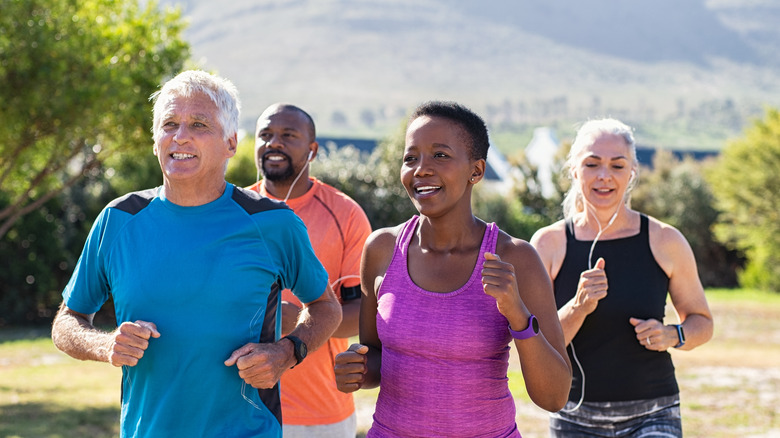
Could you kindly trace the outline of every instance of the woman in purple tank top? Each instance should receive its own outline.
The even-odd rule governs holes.
[[[486,126],[480,117],[459,104],[448,102],[429,102],[418,107],[409,119],[400,178],[419,214],[400,226],[376,230],[367,240],[361,265],[362,300],[360,323],[360,342],[336,357],[335,371],[338,388],[345,392],[381,386],[369,437],[519,437],[507,375],[510,342],[514,340],[528,394],[535,404],[551,412],[561,409],[566,402],[571,381],[571,367],[564,349],[563,333],[557,315],[550,279],[535,250],[527,242],[514,238],[474,216],[471,209],[471,190],[484,176],[489,141]]]

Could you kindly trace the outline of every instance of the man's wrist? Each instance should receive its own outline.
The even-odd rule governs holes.
[[[97,339],[101,340],[97,343],[96,350],[97,359],[113,365],[112,360],[112,356],[113,346],[116,342],[114,334],[103,333],[99,333]]]
[[[306,356],[308,352],[307,346],[300,338],[290,335],[285,336],[281,339],[285,339],[289,340],[292,345],[293,356],[295,363],[291,368],[296,366],[301,363]]]

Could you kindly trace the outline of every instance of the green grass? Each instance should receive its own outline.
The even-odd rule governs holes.
[[[106,364],[76,361],[57,351],[46,333],[37,331],[27,334],[33,338],[20,338],[19,332],[4,332],[0,339],[0,421],[0,436],[25,438],[30,437],[58,438],[63,437],[118,437],[119,401],[121,371]]]
[[[775,411],[780,402],[780,295],[748,290],[707,290],[707,296],[715,318],[715,335],[710,342],[690,352],[672,351],[681,388],[684,435],[689,438],[715,438],[780,435],[780,420]],[[58,351],[52,344],[47,329],[25,330],[0,330],[0,436],[19,438],[67,438],[72,437],[101,438],[118,436],[119,403],[121,371],[107,364],[77,361]],[[516,358],[510,363],[509,383],[518,405],[518,425],[525,438],[543,437],[547,435],[547,414],[532,404],[527,395]],[[359,437],[369,428],[378,390],[357,391],[355,396],[358,413]]]
[[[757,305],[761,305],[780,306],[780,293],[776,293],[752,289],[727,289],[708,289],[705,294],[709,300],[717,303],[738,302],[743,306],[752,304]]]

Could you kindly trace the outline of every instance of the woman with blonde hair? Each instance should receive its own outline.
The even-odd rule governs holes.
[[[614,118],[588,121],[579,130],[568,157],[567,166],[572,183],[563,203],[564,219],[537,231],[531,240],[553,281],[555,298],[569,356],[573,364],[573,379],[568,401],[564,409],[551,415],[550,430],[553,437],[579,437],[602,436],[608,429],[613,436],[682,436],[679,391],[669,349],[690,350],[708,341],[713,333],[713,321],[698,274],[693,252],[683,235],[674,227],[632,209],[629,200],[639,172],[632,129]],[[664,315],[668,293],[679,319],[679,324],[664,324]]]

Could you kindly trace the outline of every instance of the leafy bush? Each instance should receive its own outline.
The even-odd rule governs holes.
[[[396,134],[380,142],[370,155],[350,146],[337,149],[333,144],[321,146],[320,152],[311,172],[323,181],[334,186],[350,196],[364,209],[373,229],[397,225],[405,221],[417,212],[400,181],[401,158],[403,147],[403,135]]]
[[[487,222],[495,222],[501,230],[515,237],[528,241],[538,229],[551,223],[549,219],[542,215],[533,213],[523,205],[519,198],[513,194],[506,196],[493,192],[481,184],[476,186],[472,199],[474,214]]]
[[[718,214],[714,207],[714,199],[709,185],[704,178],[703,172],[708,163],[698,162],[689,157],[679,160],[675,159],[671,152],[660,149],[655,154],[652,168],[643,168],[640,173],[640,180],[632,195],[632,207],[671,225],[678,229],[688,240],[696,258],[700,278],[705,287],[733,287],[737,285],[736,271],[742,262],[736,251],[730,250],[716,240],[712,230]]]
[[[734,140],[725,147],[717,162],[707,174],[707,178],[713,189],[716,208],[720,211],[714,231],[719,240],[744,253],[747,259],[747,264],[739,277],[740,284],[744,287],[763,289],[780,292],[780,110],[768,109],[763,120],[756,120],[742,138]]]

